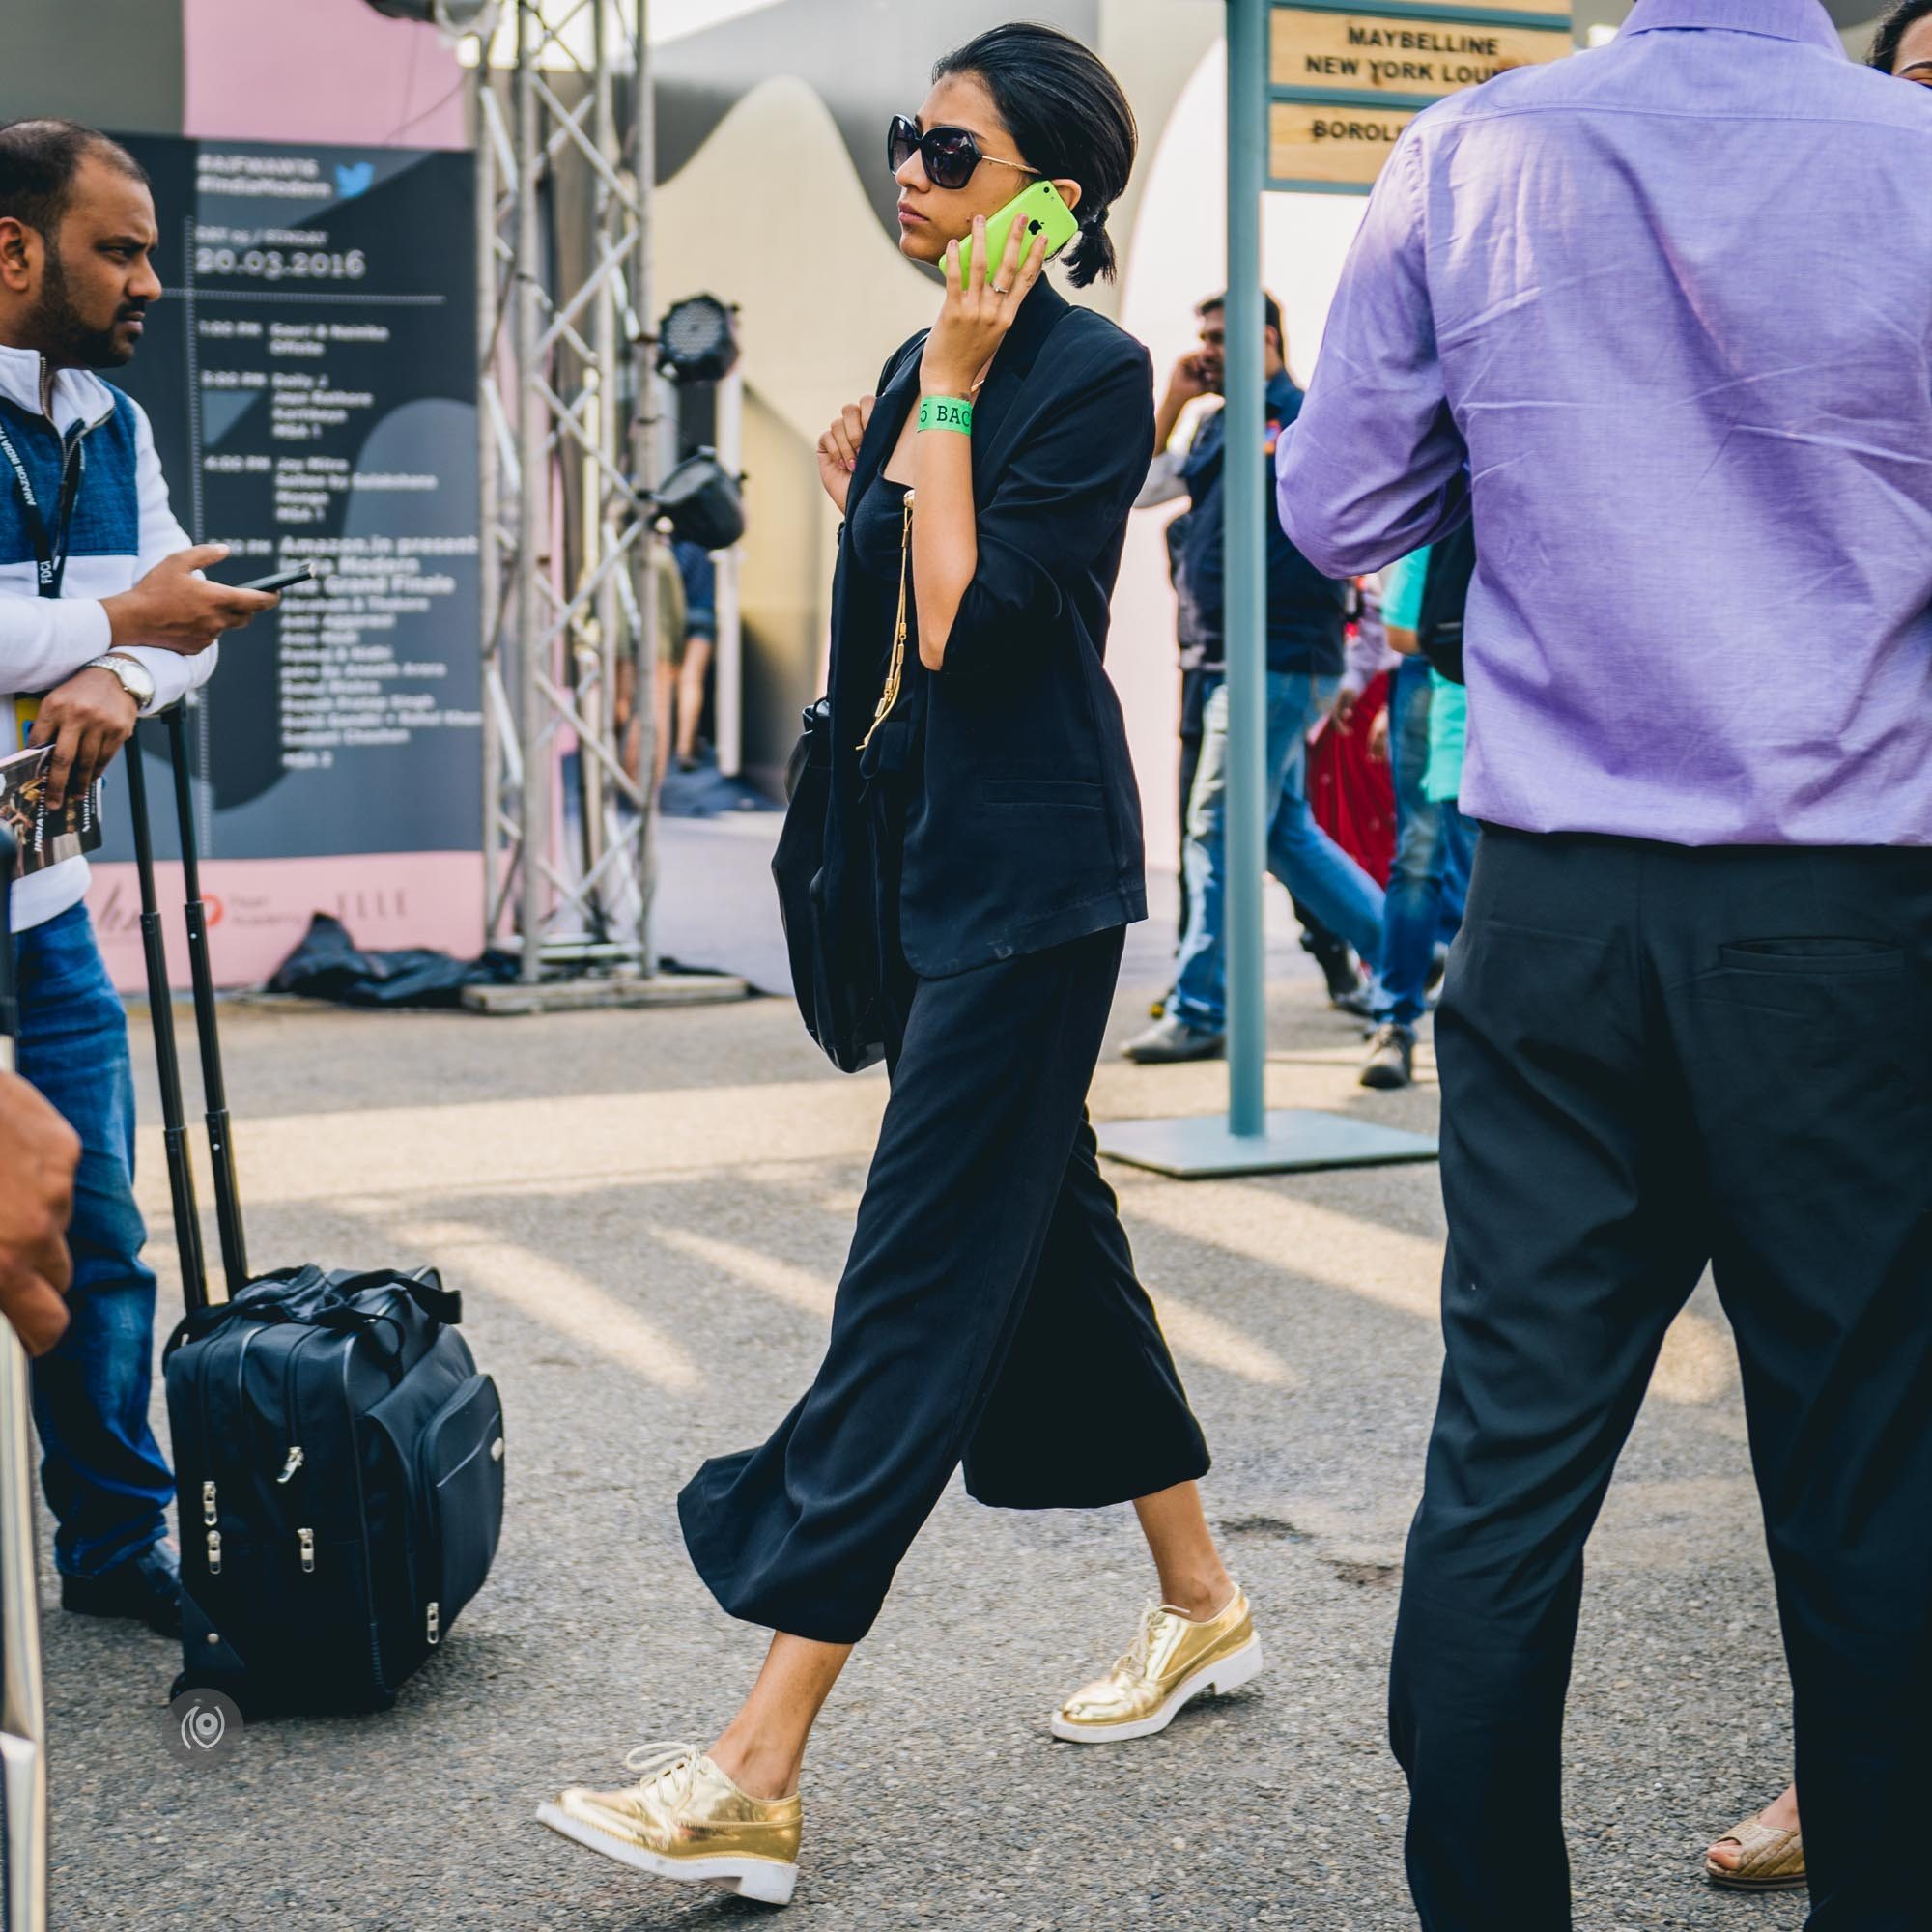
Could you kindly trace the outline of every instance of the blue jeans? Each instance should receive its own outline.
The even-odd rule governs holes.
[[[1406,657],[1390,679],[1389,753],[1397,808],[1397,845],[1386,895],[1378,1019],[1413,1027],[1426,1009],[1426,983],[1438,936],[1453,936],[1473,847],[1474,828],[1452,802],[1433,803],[1423,792],[1429,751],[1430,672],[1426,659]]]
[[[69,1327],[54,1349],[32,1364],[34,1408],[43,1450],[42,1480],[56,1521],[55,1561],[63,1575],[94,1576],[142,1552],[162,1537],[175,1482],[148,1421],[154,1348],[156,1279],[140,1260],[146,1230],[133,1197],[134,1108],[126,1012],[102,963],[85,905],[77,905],[16,939],[19,1006],[18,1070],[74,1128],[83,1146],[69,1240],[73,1259]]]
[[[1274,806],[1267,838],[1268,869],[1316,919],[1372,963],[1380,952],[1383,895],[1373,879],[1316,824],[1306,798],[1306,735],[1335,681],[1301,673],[1268,673],[1264,787]],[[1225,1026],[1226,991],[1224,914],[1228,689],[1223,682],[1208,701],[1203,748],[1190,801],[1184,864],[1191,915],[1167,1012],[1197,1028],[1219,1032]]]

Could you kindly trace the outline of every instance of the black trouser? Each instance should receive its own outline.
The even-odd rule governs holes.
[[[1913,1853],[1932,1804],[1927,1654],[1932,1584],[1932,850],[1704,848],[1485,831],[1435,1034],[1444,1099],[1441,1171],[1450,1229],[1443,1290],[1447,1355],[1423,1499],[1410,1534],[1393,1666],[1390,1724],[1413,1794],[1406,1847],[1411,1887],[1428,1932],[1562,1932],[1572,1924],[1559,1788],[1562,1716],[1582,1583],[1582,1550],[1668,1326],[1710,1262],[1738,1340],[1750,1436],[1795,1694],[1797,1767],[1815,1932],[1897,1932],[1925,1925],[1924,1876]]]
[[[1010,1508],[1095,1507],[1149,1494],[1206,1473],[1208,1458],[1149,1299],[1141,1288],[1083,1106],[1108,1018],[1125,934],[1118,928],[943,980],[895,975],[890,1099],[835,1307],[827,1353],[811,1387],[762,1448],[706,1463],[679,1498],[692,1559],[725,1610],[748,1621],[826,1642],[856,1642],[873,1622],[896,1567],[962,1459],[968,1490],[982,1502]]]

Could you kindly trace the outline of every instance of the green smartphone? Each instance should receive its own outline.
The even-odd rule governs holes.
[[[1049,260],[1079,233],[1078,222],[1050,181],[1037,181],[989,217],[986,224],[987,278],[990,282],[1001,265],[1015,222],[1024,222],[1029,239],[1022,244],[1021,259],[1023,263],[1033,236],[1044,231]],[[960,242],[961,284],[966,287],[973,243],[970,237]]]

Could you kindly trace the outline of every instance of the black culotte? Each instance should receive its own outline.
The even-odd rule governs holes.
[[[1021,1509],[1109,1506],[1203,1476],[1210,1460],[1129,1249],[1084,1109],[1118,978],[1125,932],[1121,926],[945,979],[918,979],[897,948],[895,838],[879,838],[891,1094],[834,1310],[828,1349],[813,1384],[763,1447],[706,1462],[678,1498],[692,1560],[723,1607],[741,1619],[822,1642],[855,1643],[873,1624],[897,1565],[962,1460],[969,1492],[988,1505]]]

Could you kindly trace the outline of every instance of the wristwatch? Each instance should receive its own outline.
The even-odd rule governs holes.
[[[127,692],[135,698],[138,709],[144,712],[155,696],[156,687],[152,674],[137,660],[115,653],[108,653],[89,661],[82,668],[105,670],[115,677]]]

